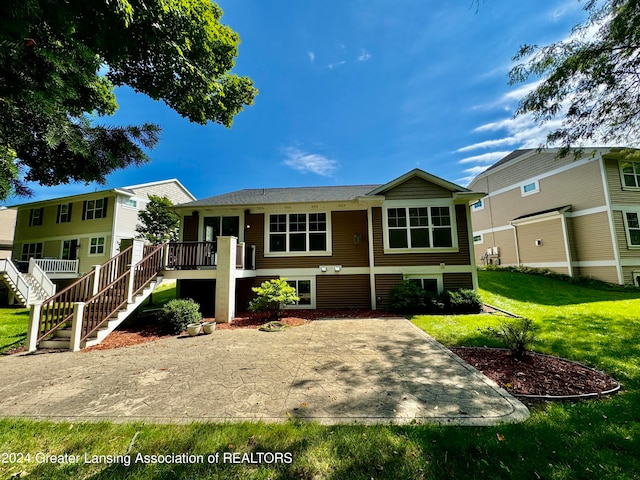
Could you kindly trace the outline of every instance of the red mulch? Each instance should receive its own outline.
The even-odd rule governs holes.
[[[599,394],[616,388],[617,382],[607,375],[561,358],[553,357],[534,353],[530,353],[521,361],[514,359],[509,350],[482,348],[451,348],[453,352],[468,363],[482,372],[511,393],[525,395],[556,396]]]

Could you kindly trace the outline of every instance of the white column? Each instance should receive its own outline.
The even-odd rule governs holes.
[[[70,343],[70,350],[75,352],[80,350],[83,314],[84,310],[85,304],[84,302],[76,302],[74,304],[72,329]]]
[[[29,316],[29,320],[26,343],[27,349],[30,353],[36,350],[37,339],[39,335],[40,328],[40,319],[42,306],[42,302],[38,302],[31,305],[30,310]]]
[[[217,238],[217,255],[216,278],[215,305],[215,314],[216,322],[224,323],[228,323],[232,321],[235,315],[236,264],[236,253],[237,237],[223,237],[221,236]]]

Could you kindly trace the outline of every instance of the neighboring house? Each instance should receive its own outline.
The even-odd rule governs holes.
[[[16,210],[14,209],[4,207],[0,207],[0,259],[11,258],[16,217]]]
[[[640,285],[640,161],[626,160],[620,148],[588,148],[581,158],[576,159],[571,155],[558,159],[556,149],[514,151],[476,177],[469,186],[471,190],[486,192],[486,196],[471,206],[476,257],[480,264],[520,265],[543,268],[573,276],[587,276],[614,283]]]
[[[136,237],[135,227],[138,223],[138,212],[148,204],[148,195],[167,196],[175,205],[196,199],[176,178],[142,184],[17,205],[17,218],[12,259],[16,262],[27,262],[33,257],[51,278],[74,278],[91,270],[94,265],[102,264],[120,250],[120,242]]]
[[[389,290],[404,279],[411,279],[427,290],[440,292],[446,289],[477,288],[477,277],[472,245],[469,204],[484,196],[417,169],[383,185],[251,189],[214,196],[174,207],[181,216],[181,243],[170,245],[164,278],[177,278],[180,296],[194,298],[206,314],[215,311],[217,321],[230,321],[237,309],[245,309],[253,295],[251,288],[268,279],[284,277],[296,288],[300,301],[293,308],[384,308]]]

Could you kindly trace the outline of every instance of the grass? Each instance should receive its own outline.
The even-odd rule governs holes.
[[[26,338],[29,316],[29,309],[22,307],[15,308],[13,307],[2,307],[0,310],[0,354],[17,347],[24,346]]]
[[[139,423],[57,423],[10,419],[0,420],[0,452],[15,452],[32,455],[29,463],[0,463],[0,479],[22,472],[34,478],[151,479],[185,478],[301,479],[461,479],[541,478],[546,479],[640,479],[640,354],[638,350],[640,293],[603,291],[546,278],[507,272],[480,272],[481,293],[486,302],[531,318],[539,329],[540,337],[534,349],[586,362],[614,374],[625,386],[620,394],[603,400],[574,403],[541,404],[533,408],[531,418],[522,424],[478,428],[425,425],[389,426],[346,425],[329,427],[292,421],[283,424],[245,423],[196,423],[188,425],[158,425]],[[416,317],[413,321],[442,342],[451,345],[482,345],[491,342],[477,330],[498,322],[499,318],[487,315]],[[203,454],[203,463],[185,464],[106,463],[86,464],[36,463],[34,457],[37,452],[55,454],[122,455],[129,450],[134,462],[136,455]],[[291,454],[291,463],[207,463],[207,454],[256,452],[287,452]]]

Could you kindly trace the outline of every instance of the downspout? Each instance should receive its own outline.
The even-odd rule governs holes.
[[[119,197],[118,193],[115,193],[113,210],[114,208],[112,227],[112,233],[111,250],[109,253],[109,259],[115,255],[117,245],[116,244],[116,236],[117,220],[119,208]]]
[[[562,212],[562,229],[566,255],[567,261],[568,274],[570,277],[574,277],[571,257],[570,244],[568,234],[567,221],[567,212]]]
[[[511,225],[513,227],[515,244],[516,262],[517,266],[521,266],[520,259],[519,251],[519,247],[517,233],[517,228],[512,222]]]
[[[479,286],[478,279],[477,268],[475,256],[475,248],[473,240],[473,235],[471,215],[471,210],[470,206],[467,202],[465,210],[467,217],[468,242],[469,248],[469,259],[472,271],[472,281],[473,289],[477,291]]]
[[[375,273],[374,269],[375,265],[375,258],[373,246],[373,228],[372,207],[368,205],[367,209],[368,225],[368,238],[369,260],[369,266],[371,306],[372,310],[377,310],[377,304],[375,282]]]

